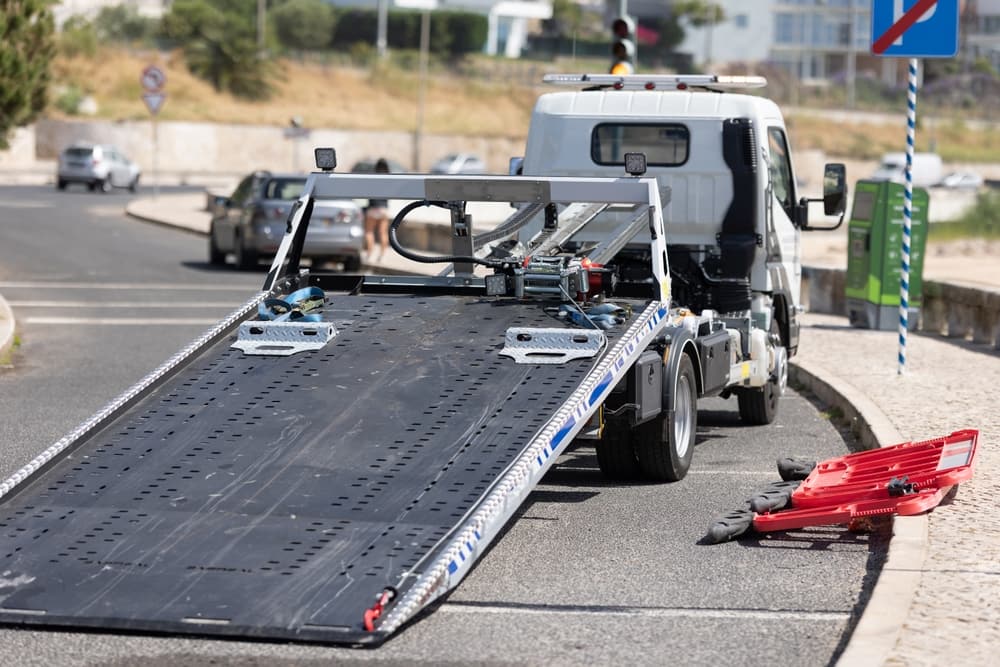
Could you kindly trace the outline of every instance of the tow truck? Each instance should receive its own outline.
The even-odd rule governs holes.
[[[678,482],[692,465],[699,397],[781,381],[786,358],[750,313],[688,310],[673,299],[664,212],[671,190],[646,175],[646,158],[637,151],[624,155],[625,174],[616,177],[361,175],[336,174],[333,149],[316,149],[317,167],[288,217],[287,230],[260,292],[0,485],[0,623],[376,646],[460,582],[560,455],[576,442],[594,443],[603,471],[613,476]],[[435,276],[388,276],[347,274],[308,269],[299,262],[314,203],[346,197],[409,200],[390,225],[390,243],[400,255],[441,268]],[[396,234],[413,211],[428,205],[449,210],[452,252],[441,257],[402,247]],[[476,234],[469,203],[510,201],[514,212],[492,231]]]

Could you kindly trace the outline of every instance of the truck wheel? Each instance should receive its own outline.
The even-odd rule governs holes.
[[[246,247],[244,240],[241,235],[238,235],[235,241],[235,260],[237,268],[241,270],[249,270],[257,267],[258,261],[258,255],[256,251],[250,248]]]
[[[765,425],[773,422],[777,414],[780,392],[776,380],[770,380],[765,386],[758,388],[741,389],[737,396],[739,412],[742,421],[749,425]]]
[[[763,387],[742,389],[737,392],[738,409],[742,421],[749,425],[764,425],[772,423],[777,415],[779,400],[787,384],[788,370],[788,360],[787,351],[782,345],[779,326],[776,317],[772,317],[771,332],[771,338],[779,368],[778,376],[770,379]]]
[[[634,480],[639,478],[639,468],[634,448],[632,431],[627,424],[621,424],[610,422],[605,425],[601,439],[596,442],[595,447],[599,466],[603,474],[610,479],[617,480]]]
[[[209,263],[216,266],[225,264],[226,254],[219,249],[215,236],[215,226],[213,225],[210,230],[208,241],[208,247]]]
[[[787,354],[784,347],[779,345],[780,338],[775,336],[775,352],[777,356],[779,369],[777,377],[772,377],[763,387],[742,389],[737,394],[739,413],[742,421],[749,425],[764,425],[772,423],[777,415],[779,400],[787,384],[788,370]]]
[[[685,477],[690,467],[694,452],[697,423],[697,386],[693,364],[687,355],[683,354],[680,358],[674,384],[673,411],[664,412],[656,418],[636,427],[636,451],[641,472],[647,477],[657,481],[679,481]]]

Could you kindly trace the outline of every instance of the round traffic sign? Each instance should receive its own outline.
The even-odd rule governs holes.
[[[140,83],[145,90],[149,92],[158,92],[162,89],[166,82],[166,77],[163,71],[158,67],[154,65],[149,65],[143,69],[140,79]]]

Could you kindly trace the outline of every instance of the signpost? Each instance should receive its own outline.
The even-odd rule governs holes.
[[[300,140],[309,138],[311,132],[310,128],[304,126],[301,117],[295,116],[290,119],[289,126],[283,129],[283,136],[292,141],[292,171],[298,171],[298,157]]]
[[[158,131],[156,117],[166,98],[166,94],[163,89],[166,83],[166,75],[160,68],[154,65],[149,65],[143,69],[139,80],[144,90],[142,97],[152,117],[153,151],[153,171],[154,199],[158,198],[159,190],[158,165]]]
[[[917,80],[919,57],[954,57],[958,50],[959,0],[873,0],[872,13],[872,53],[879,56],[909,58],[908,76],[906,158],[903,229],[900,284],[898,373],[903,374],[905,367],[908,324],[911,235],[913,198],[912,169],[915,137]]]

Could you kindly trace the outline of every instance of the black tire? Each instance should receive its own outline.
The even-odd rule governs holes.
[[[658,481],[674,482],[683,479],[690,468],[695,446],[697,423],[697,384],[694,367],[689,356],[683,353],[679,360],[676,377],[673,382],[672,401],[674,409],[636,427],[635,432],[635,449],[640,470],[645,477]]]
[[[777,415],[780,392],[777,381],[771,379],[762,387],[741,389],[737,395],[739,413],[742,421],[749,425],[764,425],[772,423]]]
[[[225,264],[226,254],[220,250],[217,244],[215,236],[215,226],[212,225],[209,232],[208,239],[208,257],[210,265],[220,266]]]
[[[606,423],[601,439],[596,442],[595,447],[599,466],[603,474],[610,479],[617,480],[634,480],[639,478],[640,472],[633,441],[633,434],[628,424],[611,423]]]
[[[67,182],[63,179],[58,179],[56,185],[57,189],[61,191],[66,189],[67,186]]]
[[[257,267],[259,256],[255,249],[247,248],[241,235],[237,235],[234,245],[235,261],[236,265],[239,270],[250,270]]]
[[[772,423],[777,416],[779,401],[787,382],[787,355],[782,355],[781,372],[781,377],[773,377],[762,387],[749,388],[741,389],[737,394],[739,413],[742,421],[748,425],[764,425]],[[780,334],[780,327],[777,320],[777,316],[773,316],[770,329],[772,345],[778,347],[784,344]]]
[[[139,177],[137,175],[131,182],[128,187],[128,190],[132,193],[138,192],[137,191],[139,181]]]
[[[88,183],[88,189],[92,192],[96,191],[98,186],[98,183],[99,182],[96,181]]]

